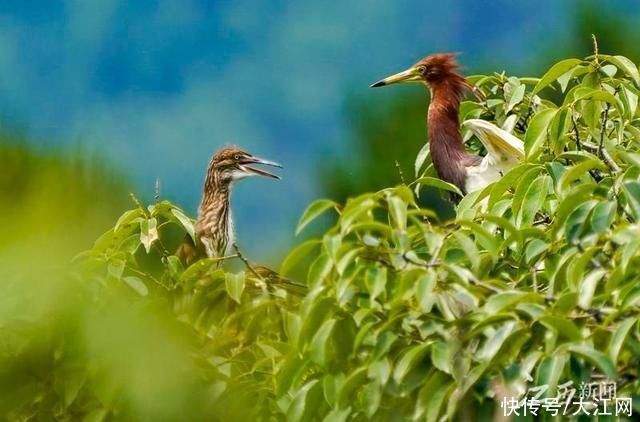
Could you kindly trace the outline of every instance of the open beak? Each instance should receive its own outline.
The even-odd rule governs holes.
[[[404,71],[387,77],[371,85],[370,84],[370,88],[380,87],[398,83],[419,82],[423,81],[420,71],[417,67],[412,67]]]
[[[248,173],[276,179],[281,179],[281,177],[264,170],[250,166],[250,164],[256,164],[282,168],[282,165],[275,162],[260,158],[252,156],[242,159],[241,165],[243,170]]]

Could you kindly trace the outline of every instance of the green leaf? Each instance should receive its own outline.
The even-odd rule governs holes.
[[[138,208],[131,210],[129,210],[122,214],[116,223],[113,230],[116,232],[121,228],[126,225],[130,224],[137,223],[143,220],[144,216],[143,212]]]
[[[544,88],[555,81],[564,74],[582,63],[582,60],[572,58],[570,59],[563,60],[555,64],[547,71],[536,85],[533,90],[531,95],[535,95]]]
[[[141,296],[148,296],[148,289],[144,282],[140,278],[133,276],[127,276],[123,278],[123,281],[137,293]]]
[[[425,143],[417,155],[416,158],[414,165],[415,176],[419,176],[418,175],[427,158],[429,157],[430,153],[430,145],[429,143]]]
[[[597,101],[603,101],[615,106],[619,107],[618,99],[612,94],[602,89],[596,88],[582,87],[575,91],[575,96],[573,100],[573,103],[584,100]]]
[[[623,56],[619,55],[614,56],[604,55],[599,55],[600,58],[605,60],[613,64],[621,70],[626,74],[633,80],[636,85],[640,87],[640,74],[636,65],[629,59]]]
[[[337,394],[342,385],[344,381],[344,375],[340,373],[335,375],[331,374],[328,374],[324,376],[322,381],[323,385],[323,390],[324,396],[329,405],[333,407],[337,404]]]
[[[355,391],[360,388],[367,378],[367,367],[360,367],[352,372],[347,378],[344,383],[342,388],[339,393],[338,400],[338,407],[346,407],[350,401]]]
[[[391,372],[391,365],[387,357],[371,363],[368,367],[368,377],[372,379],[377,380],[381,385],[385,385],[389,379]]]
[[[549,328],[554,330],[568,340],[573,341],[577,341],[582,340],[582,335],[580,331],[573,322],[567,319],[562,318],[555,316],[550,315],[546,315],[539,320],[541,324]]]
[[[476,353],[476,357],[479,361],[488,362],[496,356],[505,341],[516,328],[516,323],[513,321],[509,321],[504,324],[494,332],[492,336],[486,341],[480,350]]]
[[[172,255],[167,257],[167,266],[169,270],[170,275],[173,277],[177,278],[184,270],[183,264],[177,256]]]
[[[532,225],[538,211],[542,206],[546,197],[549,188],[550,178],[548,175],[542,175],[533,181],[531,186],[527,190],[524,195],[522,207],[520,208],[519,219],[520,225],[525,226]]]
[[[297,235],[309,224],[314,220],[321,215],[326,211],[333,208],[337,210],[339,205],[333,201],[326,199],[319,199],[310,204],[306,209],[303,214],[298,223],[295,234]]]
[[[583,309],[589,309],[591,306],[592,299],[598,283],[607,272],[603,269],[598,269],[589,273],[580,284],[580,287],[578,305]]]
[[[637,322],[637,318],[628,318],[621,322],[615,329],[611,337],[608,348],[609,357],[613,363],[617,362],[620,351],[631,328]]]
[[[564,227],[567,217],[579,206],[591,198],[596,187],[595,183],[586,183],[572,188],[556,209],[553,222],[554,224],[554,231],[559,234]],[[595,201],[593,205],[595,206]]]
[[[542,169],[541,167],[533,167],[523,174],[520,178],[513,197],[512,210],[513,215],[516,216],[516,224],[521,224],[522,219],[522,215],[520,211],[524,204],[525,198],[530,188],[536,183],[541,183],[542,179],[540,174]]]
[[[306,403],[312,389],[317,390],[321,387],[318,378],[310,381],[297,391],[287,411],[287,421],[297,422],[301,421],[305,413],[313,410],[307,409]]]
[[[389,210],[394,227],[402,231],[406,230],[407,208],[407,204],[403,200],[396,196],[392,196],[388,198]]]
[[[393,377],[397,384],[401,384],[404,379],[409,372],[424,359],[429,350],[431,343],[426,343],[410,347],[402,356],[396,365],[394,370]]]
[[[333,408],[326,416],[323,420],[323,422],[346,422],[351,412],[351,406],[343,409],[337,408]]]
[[[362,391],[361,397],[365,410],[367,418],[371,419],[375,414],[379,407],[381,401],[382,395],[382,389],[380,385],[376,382],[371,382],[366,385]]]
[[[431,359],[434,366],[440,370],[450,375],[452,371],[452,364],[454,359],[451,347],[445,342],[438,341],[434,343],[431,349]]]
[[[415,416],[413,420],[426,420],[426,422],[436,422],[441,411],[442,404],[445,398],[450,392],[450,388],[448,384],[448,377],[440,371],[434,371],[432,375],[428,377],[424,385],[418,393],[418,399],[416,405]]]
[[[196,241],[195,235],[195,231],[193,221],[188,217],[180,210],[176,208],[171,208],[171,212],[180,223],[185,230],[194,242]]]
[[[307,343],[312,339],[326,319],[327,319],[332,315],[335,304],[334,299],[327,297],[323,297],[313,304],[306,315],[305,315],[298,339],[298,347],[301,351]]]
[[[527,245],[525,251],[525,262],[528,264],[532,264],[534,260],[538,259],[541,254],[548,250],[550,244],[540,239],[532,239]]]
[[[241,303],[241,297],[244,290],[245,284],[245,272],[241,272],[237,273],[225,273],[225,287],[228,294],[236,303]]]
[[[125,259],[113,259],[109,261],[107,268],[108,274],[116,279],[120,279],[122,277],[126,264]]]
[[[369,292],[371,300],[375,300],[379,296],[385,291],[387,280],[387,269],[375,266],[373,267],[368,267],[365,278],[365,284]]]
[[[548,129],[551,122],[559,110],[554,108],[547,108],[534,115],[527,129],[524,142],[527,159],[530,160],[537,158],[541,151],[547,136]]]
[[[436,279],[435,275],[432,271],[428,271],[418,279],[415,293],[417,302],[422,312],[427,313],[431,312],[431,310],[435,301],[435,295],[434,291],[436,286]]]
[[[353,224],[358,220],[362,220],[362,216],[365,215],[377,205],[377,202],[374,198],[374,194],[365,194],[358,197],[348,200],[346,205],[344,208],[339,220],[342,233],[347,233]]]
[[[504,176],[492,185],[489,201],[488,208],[492,209],[496,203],[500,200],[509,189],[515,187],[522,176],[524,174],[528,172],[533,168],[538,167],[543,168],[530,163],[522,163],[509,170]]]
[[[549,388],[545,394],[545,397],[554,397],[556,394],[556,387],[563,374],[566,364],[570,357],[564,352],[557,352],[550,356],[545,358],[538,367],[537,380],[536,385],[540,386],[547,385]]]
[[[640,220],[640,182],[627,182],[623,185],[626,198],[633,215],[636,220]]]
[[[312,239],[304,242],[293,249],[285,259],[282,264],[280,268],[280,272],[283,276],[289,274],[292,269],[298,265],[303,258],[304,258],[320,245],[320,241],[316,239]]]
[[[513,90],[507,104],[505,112],[506,110],[507,114],[509,112],[518,104],[523,100],[526,86],[524,85],[520,85],[513,89]]]
[[[611,226],[615,218],[617,206],[616,202],[612,201],[599,202],[594,208],[591,217],[591,227],[595,233],[601,234],[607,231]]]
[[[624,103],[625,107],[626,115],[627,119],[632,120],[636,113],[638,104],[638,99],[639,99],[637,94],[631,90],[625,87],[621,92],[622,96],[621,97]]]
[[[157,221],[154,217],[149,219],[146,219],[140,222],[140,241],[144,246],[147,253],[150,253],[151,246],[159,237],[157,227]]]
[[[493,295],[488,299],[483,309],[485,313],[489,315],[496,314],[507,308],[510,308],[527,299],[535,299],[537,295],[522,291],[507,291],[509,292],[504,292]]]
[[[438,189],[453,192],[457,194],[462,197],[463,195],[459,188],[452,184],[444,181],[440,179],[432,177],[421,177],[410,184],[412,185],[419,184],[422,186],[429,186]]]
[[[465,254],[471,263],[471,267],[476,271],[480,264],[480,258],[478,250],[473,240],[467,236],[459,232],[455,232],[454,236],[460,245]]]
[[[309,347],[310,357],[314,362],[323,367],[327,366],[327,349],[329,346],[329,339],[336,323],[335,318],[330,318],[324,322],[312,340]]]
[[[560,192],[565,193],[570,186],[570,182],[571,183],[578,178],[588,174],[588,170],[595,169],[605,170],[606,166],[597,158],[593,157],[585,160],[573,166],[566,171],[561,177],[559,183],[559,188]]]
[[[338,252],[340,248],[342,241],[342,237],[338,234],[332,235],[327,233],[323,238],[322,242],[324,250],[329,257],[334,263],[336,266],[338,263]]]
[[[579,356],[588,361],[596,366],[606,375],[612,380],[616,380],[618,376],[615,366],[609,357],[591,347],[580,345],[571,345],[566,349],[570,352]]]
[[[589,67],[580,65],[576,67],[569,70],[559,77],[557,80],[560,85],[562,93],[563,91],[564,93],[571,79],[581,75],[590,71]]]

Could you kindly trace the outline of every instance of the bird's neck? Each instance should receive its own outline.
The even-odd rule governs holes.
[[[431,87],[431,102],[429,106],[427,120],[431,155],[434,166],[440,178],[457,186],[464,191],[467,172],[465,164],[469,159],[469,155],[465,150],[459,127],[459,120],[458,113],[465,87],[462,77],[460,81],[455,79],[442,81]]]
[[[207,250],[207,255],[212,256],[222,256],[225,252],[228,245],[231,240],[230,235],[232,224],[230,208],[230,184],[221,182],[215,175],[208,174],[205,184],[202,200],[199,207],[198,219],[196,225],[196,233],[201,239],[206,238],[205,248],[212,250]]]

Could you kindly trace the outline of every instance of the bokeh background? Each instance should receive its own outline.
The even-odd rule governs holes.
[[[27,0],[0,2],[0,212],[3,223],[0,245],[6,253],[18,241],[51,253],[63,241],[84,249],[129,206],[128,192],[134,192],[144,200],[153,200],[156,179],[160,181],[161,194],[195,215],[206,165],[212,152],[227,142],[285,164],[282,182],[253,179],[239,183],[232,201],[240,245],[252,259],[277,263],[292,242],[295,224],[306,204],[320,195],[340,199],[358,192],[377,189],[400,182],[394,159],[400,163],[406,176],[411,178],[413,158],[425,140],[424,113],[427,94],[417,86],[370,90],[368,84],[433,52],[458,51],[466,73],[501,71],[519,75],[537,75],[557,59],[586,55],[591,51],[591,32],[598,36],[602,52],[626,55],[637,62],[640,57],[640,44],[627,41],[640,39],[640,11],[637,0],[437,1],[328,0],[324,1],[88,0]]]
[[[349,196],[399,184],[398,162],[407,180],[413,176],[413,161],[425,141],[426,91],[415,85],[372,90],[367,85],[434,52],[458,51],[466,74],[502,71],[522,76],[539,75],[558,59],[586,56],[592,52],[591,34],[596,33],[602,53],[621,54],[640,62],[640,10],[637,0],[437,1],[327,0],[323,1],[87,0],[0,0],[0,381],[0,414],[6,420],[101,420],[113,409],[126,409],[124,420],[197,420],[211,414],[209,385],[198,384],[203,372],[193,355],[195,330],[177,319],[156,295],[141,298],[112,274],[118,270],[110,265],[103,276],[68,270],[72,256],[89,247],[127,209],[133,208],[130,191],[146,203],[154,201],[156,179],[160,181],[160,195],[195,215],[207,162],[212,153],[225,143],[235,143],[254,153],[284,163],[282,182],[254,178],[239,183],[232,201],[240,246],[249,259],[276,266],[293,242],[296,222],[309,201],[321,196],[342,200]],[[252,410],[255,402],[238,397],[235,404]]]

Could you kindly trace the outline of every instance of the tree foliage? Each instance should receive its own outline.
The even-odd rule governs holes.
[[[435,178],[426,148],[416,158],[414,178],[405,173],[406,183],[349,198],[344,205],[325,200],[311,204],[298,225],[302,230],[322,214],[333,213],[336,223],[320,238],[308,240],[293,249],[277,273],[248,264],[240,272],[221,269],[229,259],[206,259],[184,269],[172,252],[183,234],[193,235],[192,220],[171,203],[161,202],[128,210],[92,249],[75,258],[72,276],[64,279],[75,305],[35,315],[23,326],[13,325],[20,334],[2,360],[14,363],[12,376],[20,381],[13,400],[0,399],[0,407],[14,417],[53,414],[57,417],[129,418],[216,417],[221,420],[429,420],[491,417],[502,394],[521,396],[530,386],[547,384],[552,397],[558,385],[569,380],[577,384],[601,375],[618,382],[618,396],[636,396],[640,391],[637,371],[640,354],[640,273],[637,268],[640,251],[640,124],[638,67],[625,57],[596,54],[585,59],[567,59],[555,64],[541,78],[521,78],[499,74],[471,77],[486,99],[462,103],[461,119],[481,117],[517,134],[525,142],[526,160],[487,188],[463,197],[452,220],[440,221],[436,213],[417,204],[425,185],[449,192],[457,189]],[[23,375],[26,367],[38,367],[37,382]],[[43,326],[50,335],[37,339],[27,333]],[[465,133],[469,148],[482,152],[480,143]]]

